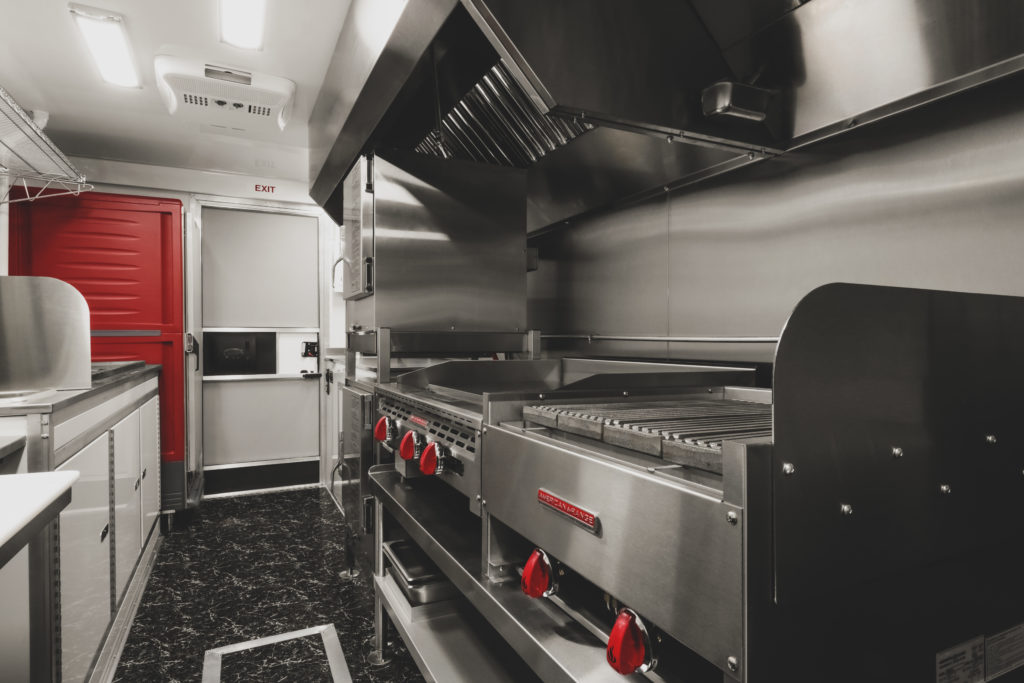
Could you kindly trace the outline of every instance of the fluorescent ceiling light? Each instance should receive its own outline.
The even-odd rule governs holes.
[[[220,0],[220,29],[221,41],[239,48],[258,50],[262,49],[266,8],[266,0]]]
[[[83,36],[103,79],[112,84],[127,87],[139,87],[139,81],[128,40],[123,17],[105,10],[74,4],[70,4],[69,8]]]

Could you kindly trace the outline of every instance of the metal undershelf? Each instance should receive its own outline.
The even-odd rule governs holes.
[[[485,625],[479,624],[480,618],[461,600],[432,604],[425,607],[446,606],[446,612],[419,617],[415,613],[424,607],[411,607],[390,575],[375,578],[375,587],[391,619],[425,678],[435,681],[487,681],[497,683],[529,683],[536,680],[525,666],[509,667],[506,658],[493,656],[494,643],[489,642],[486,631],[494,632]]]

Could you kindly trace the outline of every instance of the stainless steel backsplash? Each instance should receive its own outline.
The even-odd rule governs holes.
[[[540,252],[539,268],[528,276],[529,326],[550,333],[688,336],[777,336],[798,300],[820,284],[839,281],[1024,296],[1024,78],[1010,78],[738,172],[698,187],[676,191],[637,205],[579,219],[530,241]],[[772,360],[774,345],[742,345],[583,341],[572,348],[593,355],[629,355],[649,357]]]

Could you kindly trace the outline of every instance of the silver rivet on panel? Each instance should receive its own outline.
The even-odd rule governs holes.
[[[796,469],[794,463],[785,462],[782,466],[782,471],[784,475],[789,476],[795,474]]]
[[[904,453],[902,448],[897,446],[892,446],[891,453],[894,458],[899,458],[903,457]]]
[[[947,484],[944,484],[940,485],[939,489],[942,494],[950,494],[951,492],[951,486]]]
[[[997,442],[997,438],[995,435],[989,434],[991,435],[986,435],[985,439],[986,443],[991,444],[996,444]]]
[[[853,514],[853,509],[852,505],[844,503],[840,507],[840,511],[844,516],[848,516]]]
[[[730,525],[736,525],[738,522],[738,517],[737,513],[733,511],[729,511],[727,514],[727,520]]]
[[[734,672],[738,671],[739,666],[737,658],[733,656],[729,656],[727,660],[727,665],[730,671]]]

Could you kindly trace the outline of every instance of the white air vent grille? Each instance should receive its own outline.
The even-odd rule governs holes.
[[[244,72],[233,68],[212,66],[203,62],[161,55],[156,57],[154,65],[159,89],[169,111],[197,121],[201,124],[236,130],[284,129],[291,113],[295,87],[294,83],[286,79],[265,74]]]

